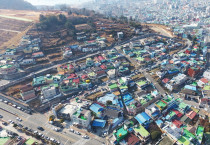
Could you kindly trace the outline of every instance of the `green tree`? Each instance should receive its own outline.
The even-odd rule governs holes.
[[[46,17],[44,15],[40,14],[39,19],[40,22],[42,22],[46,20]]]
[[[62,14],[59,14],[58,19],[59,17],[59,21],[61,24],[65,24],[67,20],[66,16]]]
[[[107,107],[109,105],[112,105],[112,101],[108,100],[106,103]]]
[[[74,30],[75,28],[71,21],[70,20],[67,20],[66,24],[65,22],[65,28],[69,30]]]
[[[151,133],[151,137],[153,141],[154,140],[160,137],[161,136],[161,132],[159,131],[154,131]]]

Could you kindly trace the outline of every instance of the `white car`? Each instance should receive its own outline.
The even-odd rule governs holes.
[[[84,137],[82,138],[89,139],[89,136],[86,135],[81,137]]]
[[[60,130],[57,128],[53,128],[54,131],[58,132]]]
[[[23,120],[21,118],[17,117],[16,119],[21,122]]]
[[[78,135],[81,135],[81,133],[77,131],[73,132]]]
[[[74,132],[74,130],[72,129],[68,130],[71,132]]]
[[[34,134],[37,134],[38,132],[39,131],[34,131]]]

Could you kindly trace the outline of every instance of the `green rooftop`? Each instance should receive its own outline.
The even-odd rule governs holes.
[[[5,69],[13,67],[15,65],[9,64],[5,64],[7,65],[1,65],[0,68]]]
[[[8,137],[0,137],[0,145],[4,145],[10,138]]]
[[[77,118],[80,114],[77,110],[73,115],[77,116]]]
[[[35,143],[36,142],[32,139],[28,139],[25,143],[25,145],[31,145]]]
[[[172,117],[176,115],[177,114],[173,111],[169,111],[171,112],[169,113],[170,117]]]
[[[186,129],[184,129],[184,134],[183,135],[186,139],[191,140],[197,137],[194,135]]]
[[[147,103],[148,102],[144,99],[141,99],[140,103],[143,105]]]
[[[200,143],[202,142],[204,131],[204,127],[200,126],[199,125],[196,131],[196,135]]]
[[[116,83],[109,85],[110,90],[111,89],[114,89],[118,87]]]
[[[166,102],[169,103],[173,98],[169,96],[166,97],[168,98],[162,99]]]
[[[205,85],[207,86],[204,86],[203,90],[207,90],[206,91],[210,90],[210,85]]]
[[[125,85],[122,85],[118,88],[123,89],[127,89],[129,88]]]
[[[87,75],[94,77],[92,76],[96,76],[97,75],[93,72],[92,72]]]
[[[163,102],[164,101],[159,100],[161,101],[156,102],[156,106],[161,110],[165,108],[165,107],[168,105]]]
[[[136,83],[140,86],[142,86],[146,84],[146,81],[140,81]]]
[[[40,85],[46,83],[44,76],[40,76],[40,77],[33,78],[33,83],[32,81],[33,86],[38,85]]]
[[[128,133],[127,129],[126,131],[123,127],[121,128],[118,130],[116,130],[118,131],[113,134],[116,136],[117,140],[118,141],[122,140]]]
[[[178,139],[178,142],[183,145],[189,145],[190,143],[191,142],[184,137],[182,135],[180,139]]]
[[[140,57],[135,58],[140,61],[144,61],[144,58]]]
[[[81,115],[80,118],[84,120],[88,120],[87,119],[84,115]]]
[[[181,109],[185,109],[188,105],[183,102],[182,101],[179,105],[180,110]]]
[[[135,132],[140,134],[142,137],[146,137],[150,135],[148,131],[141,125],[140,125],[136,128],[134,128],[134,130]]]

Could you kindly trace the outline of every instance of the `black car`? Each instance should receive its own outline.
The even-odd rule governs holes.
[[[43,128],[39,126],[36,128],[39,130],[44,131],[44,128]]]
[[[2,114],[1,116],[0,114],[0,118],[3,118]]]
[[[8,124],[6,122],[2,122],[2,126],[3,125],[7,126]]]

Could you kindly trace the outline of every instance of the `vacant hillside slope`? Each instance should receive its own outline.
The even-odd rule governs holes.
[[[0,0],[0,9],[7,9],[22,10],[36,10],[36,7],[35,7],[31,4],[23,0]]]

